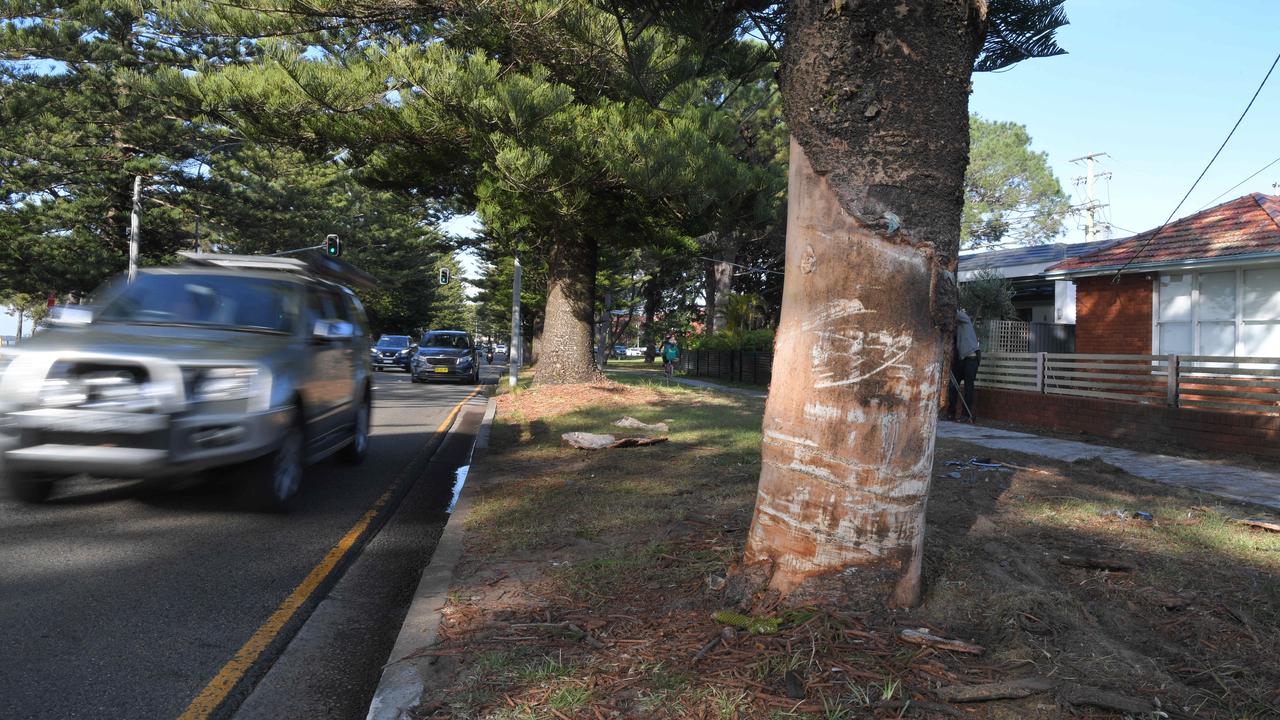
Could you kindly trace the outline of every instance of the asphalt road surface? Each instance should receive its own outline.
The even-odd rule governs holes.
[[[484,399],[473,397],[458,415],[454,433],[442,442],[435,430],[475,386],[412,384],[400,373],[377,373],[370,454],[364,464],[354,468],[332,459],[311,467],[294,509],[289,515],[262,514],[245,508],[227,478],[158,493],[130,483],[78,480],[63,486],[50,504],[32,507],[0,499],[0,718],[177,718],[200,696],[206,703],[194,716],[250,717],[362,718],[421,571],[445,523],[459,465],[466,465]],[[277,610],[367,514],[371,527],[287,620],[264,632]],[[253,638],[265,639],[260,654],[238,664],[233,660]],[[215,677],[226,682],[222,691],[209,691]],[[396,488],[382,508],[374,507],[390,488]],[[499,368],[485,368],[490,383]]]

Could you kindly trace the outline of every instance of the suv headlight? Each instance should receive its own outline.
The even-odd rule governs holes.
[[[201,370],[193,385],[192,398],[195,402],[209,402],[246,399],[261,399],[265,401],[269,397],[270,379],[269,374],[257,368],[247,367],[215,367]],[[261,409],[252,406],[250,409]]]
[[[463,366],[471,364],[473,362],[473,358],[470,356],[461,356],[457,361],[457,366]]]

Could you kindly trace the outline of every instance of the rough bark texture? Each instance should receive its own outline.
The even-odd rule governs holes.
[[[740,241],[738,232],[715,234],[715,249],[709,253],[715,259],[706,263],[705,279],[706,315],[705,332],[710,335],[727,327],[722,313],[724,300],[732,293],[733,265]]]
[[[646,281],[644,288],[644,296],[645,300],[644,311],[643,337],[645,345],[645,363],[653,363],[656,356],[655,322],[657,309],[660,301],[660,289],[657,272]]]
[[[557,240],[551,248],[548,260],[547,279],[548,291],[538,364],[534,382],[544,384],[566,384],[596,381],[602,377],[593,362],[592,349],[594,334],[594,295],[598,247],[595,239],[570,238]]]
[[[926,499],[929,485],[945,342],[954,320],[954,286],[946,272],[957,252],[968,139],[967,99],[970,70],[981,39],[983,5],[954,0],[832,3],[828,0],[809,0],[790,4],[782,70],[784,105],[792,136],[785,280],[772,386],[765,413],[762,475],[745,562],[773,564],[769,586],[796,601],[870,599],[906,606],[918,602]]]

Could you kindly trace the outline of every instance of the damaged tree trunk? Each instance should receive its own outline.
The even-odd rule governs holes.
[[[932,462],[944,347],[954,323],[955,289],[949,273],[958,249],[963,180],[967,161],[969,76],[985,28],[985,3],[949,0],[833,4],[828,0],[806,0],[790,4],[781,74],[786,117],[792,133],[785,280],[772,383],[765,414],[760,486],[745,559],[769,570],[769,585],[795,602],[867,600],[904,606],[919,602],[924,516]]]
[[[601,375],[593,363],[592,350],[594,335],[594,298],[598,248],[595,238],[563,236],[553,243],[548,259],[547,276],[548,291],[535,382],[541,384],[566,384],[590,382],[600,379]]]

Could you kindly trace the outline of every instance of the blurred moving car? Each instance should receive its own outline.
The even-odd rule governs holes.
[[[115,281],[97,293],[95,306],[62,308],[46,333],[0,353],[0,478],[11,494],[28,503],[46,500],[60,478],[85,473],[96,477],[171,478],[235,464],[255,502],[272,510],[283,510],[298,491],[306,464],[339,452],[350,462],[361,462],[368,451],[372,391],[365,312],[348,284],[372,287],[372,278],[341,262],[320,256],[310,259],[183,253],[188,261],[182,266],[139,270],[135,282]]]
[[[644,357],[647,349],[643,347],[631,347],[625,349],[625,357]]]
[[[381,370],[394,367],[409,372],[412,357],[418,348],[407,335],[382,335],[370,352],[371,361],[374,370]]]
[[[622,357],[626,356],[627,348],[623,345],[614,345],[612,349],[612,357]]]
[[[423,336],[411,365],[411,380],[415,383],[446,379],[457,380],[474,384],[479,382],[479,366],[476,348],[470,335],[462,331],[430,331]]]
[[[507,355],[508,351],[507,345],[502,343],[498,343],[495,347],[495,353],[498,355]]]

